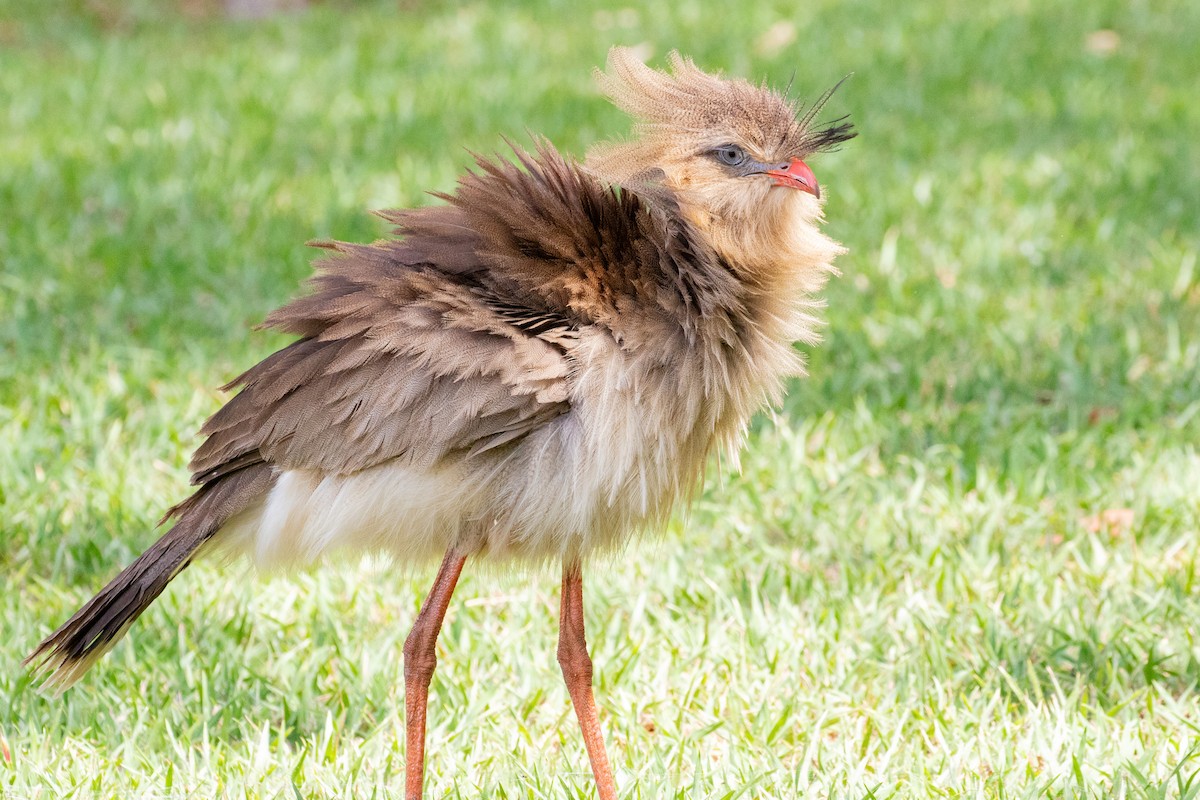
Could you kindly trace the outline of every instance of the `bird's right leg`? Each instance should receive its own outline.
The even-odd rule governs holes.
[[[432,588],[421,609],[403,648],[404,664],[406,719],[406,800],[420,800],[422,794],[425,734],[428,690],[436,664],[436,643],[447,608],[466,559],[452,548],[446,554]]]
[[[617,794],[601,731],[592,687],[593,667],[587,648],[585,633],[581,569],[579,562],[564,565],[562,585],[560,621],[560,635],[557,655],[567,688],[579,721],[586,749],[592,768],[600,800],[616,800]]]

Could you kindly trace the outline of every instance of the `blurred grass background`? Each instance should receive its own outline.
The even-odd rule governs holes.
[[[687,522],[590,574],[588,616],[604,723],[624,797],[1197,797],[1200,480],[1200,156],[1197,152],[1200,6],[1190,2],[843,2],[720,4],[691,0],[643,7],[580,3],[326,3],[260,20],[230,20],[217,2],[0,2],[0,556],[9,589],[0,600],[0,791],[7,797],[383,797],[397,794],[403,765],[400,648],[432,572],[352,564],[292,578],[248,579],[242,570],[203,565],[182,576],[109,658],[60,701],[37,695],[18,659],[147,543],[160,511],[181,497],[198,424],[221,403],[216,387],[285,340],[247,329],[294,293],[309,271],[306,239],[372,240],[386,231],[365,209],[430,203],[424,190],[448,190],[471,157],[536,131],[574,155],[628,126],[597,94],[589,76],[613,43],[640,45],[657,65],[675,47],[702,64],[815,95],[853,71],[827,115],[851,114],[862,136],[812,164],[828,194],[829,231],[851,249],[829,289],[826,339],[779,413],[758,423],[740,475],[715,478]],[[431,797],[590,797],[590,773],[554,659],[557,576],[465,577],[448,622],[432,696],[427,786]]]

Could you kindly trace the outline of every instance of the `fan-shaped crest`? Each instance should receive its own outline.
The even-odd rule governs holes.
[[[631,48],[615,47],[609,53],[607,73],[597,70],[596,76],[601,88],[612,101],[636,120],[635,133],[648,144],[653,140],[671,139],[681,146],[686,139],[688,147],[720,144],[726,141],[741,141],[756,147],[764,154],[795,157],[830,148],[854,135],[850,124],[839,120],[824,128],[811,128],[813,119],[833,90],[828,92],[802,115],[799,105],[765,86],[705,72],[674,50],[668,56],[670,72],[652,69],[644,64]]]

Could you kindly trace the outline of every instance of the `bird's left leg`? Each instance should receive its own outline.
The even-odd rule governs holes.
[[[617,794],[600,727],[592,686],[593,666],[587,650],[584,623],[581,567],[577,562],[564,566],[561,597],[560,632],[557,656],[581,729],[595,779],[600,800],[616,800]]]
[[[437,661],[435,651],[437,638],[451,597],[466,559],[453,548],[446,554],[432,588],[421,609],[403,648],[406,710],[406,800],[420,800],[422,794],[425,734],[428,690]]]

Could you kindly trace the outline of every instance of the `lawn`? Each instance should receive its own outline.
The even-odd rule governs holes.
[[[19,659],[150,541],[157,516],[183,495],[196,428],[222,401],[215,388],[286,340],[248,328],[297,291],[313,256],[306,239],[373,240],[387,229],[365,210],[434,202],[425,189],[449,190],[471,156],[538,131],[572,154],[628,128],[589,79],[611,43],[644,44],[657,65],[676,46],[704,64],[815,95],[853,71],[826,114],[851,114],[862,136],[811,164],[828,193],[828,230],[850,248],[828,290],[827,335],[781,410],[756,422],[740,473],[714,471],[697,506],[661,536],[587,572],[588,616],[603,721],[622,796],[652,798],[1200,797],[1200,271],[1199,4],[1192,2],[939,2],[678,3],[612,9],[601,3],[326,3],[300,14],[240,23],[206,12],[206,5],[84,0],[55,4],[0,0],[0,557],[7,589],[0,597],[0,797],[396,797],[404,773],[401,645],[434,571],[429,565],[345,564],[298,576],[255,576],[242,565],[201,564],[182,575],[108,658],[60,700],[39,694]],[[557,574],[495,576],[468,566],[444,630],[431,697],[427,794],[430,798],[592,797],[590,771],[555,659]]]

